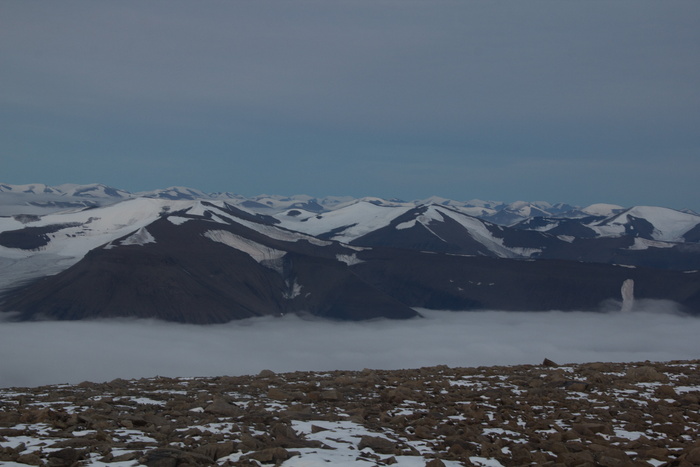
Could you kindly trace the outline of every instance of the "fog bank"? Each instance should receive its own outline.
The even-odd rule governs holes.
[[[653,302],[639,305],[633,313],[549,312],[448,312],[419,310],[425,318],[403,321],[337,322],[288,316],[281,318],[260,318],[208,326],[186,325],[145,320],[111,320],[68,322],[0,322],[0,387],[28,386],[157,376],[205,376],[255,374],[266,368],[278,372],[302,370],[357,370],[365,368],[395,369],[437,365],[464,366],[538,364],[546,357],[560,363],[576,363],[594,361],[659,361],[700,358],[700,319],[675,313],[671,304]]]

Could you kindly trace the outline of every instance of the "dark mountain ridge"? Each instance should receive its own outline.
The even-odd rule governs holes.
[[[299,313],[344,320],[416,317],[415,307],[457,310],[598,310],[603,302],[619,299],[622,282],[633,279],[636,298],[674,300],[692,314],[700,314],[700,245],[697,239],[700,216],[662,208],[636,207],[606,215],[585,214],[578,217],[533,217],[509,227],[471,216],[469,209],[444,199],[437,204],[414,204],[370,198],[352,201],[329,198],[328,205],[308,197],[276,197],[263,195],[255,202],[267,208],[252,208],[246,198],[188,200],[202,193],[191,189],[173,188],[142,198],[130,198],[102,206],[47,215],[21,214],[0,219],[1,311],[14,312],[19,319],[81,319],[111,317],[138,317],[197,323],[216,323],[257,316]],[[110,199],[123,194],[101,185],[63,187],[64,193]],[[521,202],[514,205],[520,213],[539,212],[531,206]],[[24,191],[54,194],[56,190],[33,186]],[[2,189],[16,196],[18,188],[3,184]],[[593,211],[611,210],[605,206]]]
[[[450,229],[463,226],[455,221],[417,223],[403,230],[394,227],[424,215],[427,208],[418,208],[370,236],[357,239],[361,246],[325,240],[276,226],[269,217],[252,214],[230,205],[202,202],[200,213],[192,214],[187,210],[161,213],[157,219],[138,230],[95,249],[70,268],[4,294],[2,310],[18,312],[18,319],[80,319],[114,317],[137,317],[206,324],[258,316],[303,312],[332,319],[409,318],[418,316],[413,307],[460,310],[496,309],[509,310],[597,310],[603,301],[618,298],[623,281],[634,279],[637,298],[675,300],[693,314],[700,313],[700,273],[627,267],[608,264],[550,259],[528,260],[501,258],[478,251],[476,255],[457,254],[447,251],[419,251],[439,245],[434,238],[440,238],[448,246]],[[406,241],[399,247],[391,246],[391,232],[399,232]],[[480,243],[468,239],[457,246],[463,250]],[[494,231],[508,230],[494,225]]]

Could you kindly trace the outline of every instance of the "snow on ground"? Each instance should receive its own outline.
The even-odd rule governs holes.
[[[700,394],[697,360],[684,362],[615,364],[598,362],[584,365],[532,365],[480,368],[439,366],[389,372],[367,369],[358,372],[288,373],[260,372],[255,376],[208,378],[145,378],[138,380],[115,380],[105,384],[83,383],[76,386],[0,389],[1,413],[9,422],[0,439],[0,447],[47,459],[67,446],[76,446],[72,452],[83,457],[81,465],[95,466],[110,465],[138,465],[165,458],[174,464],[178,456],[194,452],[207,456],[211,465],[236,465],[271,449],[282,452],[277,465],[284,467],[372,465],[396,465],[400,467],[424,467],[431,458],[440,458],[446,467],[462,466],[467,459],[476,466],[532,465],[555,461],[571,466],[581,463],[576,453],[583,452],[596,461],[613,458],[615,462],[600,465],[628,465],[632,459],[658,466],[654,459],[676,464],[694,450],[700,419],[693,409]]]
[[[402,435],[402,433],[389,433],[385,434],[373,432],[358,423],[348,420],[332,421],[302,421],[294,420],[291,425],[295,431],[304,435],[304,438],[313,441],[319,441],[331,449],[306,448],[296,449],[301,454],[282,463],[282,467],[324,467],[329,465],[343,467],[370,463],[369,459],[365,461],[358,461],[358,443],[363,435],[382,438],[391,442]],[[399,467],[425,467],[426,459],[420,456],[397,456],[392,456],[397,463],[390,464]],[[442,460],[446,467],[457,467],[463,465],[456,461]]]

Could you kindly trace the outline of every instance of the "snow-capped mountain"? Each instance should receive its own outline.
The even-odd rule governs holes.
[[[625,234],[629,234],[639,238],[664,242],[680,242],[689,241],[686,235],[691,236],[697,232],[700,216],[661,207],[638,206],[624,210],[618,214],[613,215],[591,227],[602,236],[619,236]]]
[[[39,215],[71,209],[78,209],[103,205],[119,201],[134,196],[127,192],[99,184],[82,185],[68,184],[53,187],[42,184],[12,185],[0,183],[0,216],[19,214]]]
[[[238,194],[227,192],[206,193],[194,188],[172,186],[167,188],[134,193],[100,184],[48,186],[44,184],[13,185],[0,183],[0,216],[23,214],[41,215],[76,208],[101,206],[131,198],[143,197],[173,200],[223,200],[269,214],[279,213],[291,209],[301,209],[318,213],[331,211],[361,201],[383,206],[407,206],[440,205],[457,209],[468,215],[485,219],[497,224],[510,225],[535,216],[558,217],[582,217],[593,214],[600,215],[601,206],[607,206],[606,216],[625,209],[620,206],[599,204],[581,208],[562,203],[534,202],[519,201],[511,203],[474,199],[466,201],[457,201],[436,196],[412,201],[366,197],[358,199],[347,196],[329,196],[317,198],[306,195],[282,196],[265,194],[246,198]]]
[[[517,202],[506,209],[525,215],[559,210],[559,216],[531,216],[509,228],[469,214],[471,208],[434,197],[429,204],[396,200],[262,196],[250,198],[228,194],[207,194],[188,188],[175,187],[135,195],[99,185],[50,187],[38,184],[21,186],[0,185],[0,205],[23,209],[37,206],[16,201],[46,197],[96,201],[43,215],[19,212],[0,218],[0,287],[6,293],[1,310],[19,312],[26,320],[47,317],[62,319],[126,315],[205,323],[269,314],[304,312],[337,319],[416,316],[411,307],[454,309],[594,309],[602,300],[618,298],[621,283],[628,279],[635,280],[637,297],[672,299],[700,314],[700,216],[664,208],[640,206],[622,210],[615,206],[592,206],[579,217],[566,217],[570,206]],[[495,203],[485,203],[477,209],[494,209]]]

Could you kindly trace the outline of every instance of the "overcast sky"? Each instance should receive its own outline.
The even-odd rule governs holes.
[[[600,202],[700,209],[700,1],[529,2],[401,1],[97,1],[34,2],[5,0],[0,5],[0,181],[13,184],[40,182],[49,184],[98,182],[133,191],[184,185],[208,191],[230,191],[250,196],[260,193],[397,197],[410,200],[435,195],[456,199],[543,200],[583,205]]]
[[[343,323],[319,319],[309,321],[290,315],[283,318],[261,318],[208,326],[186,325],[145,320],[135,321],[123,320],[60,322],[0,322],[0,387],[29,386],[87,381],[109,381],[119,377],[128,379],[160,375],[174,377],[256,374],[266,368],[278,372],[305,371],[415,368],[443,364],[455,367],[472,367],[488,365],[539,364],[547,357],[558,363],[662,361],[697,358],[700,353],[700,318],[673,314],[674,304],[656,301],[637,301],[638,309],[630,313],[557,312],[445,312],[422,310],[426,318],[401,321],[385,320]]]

